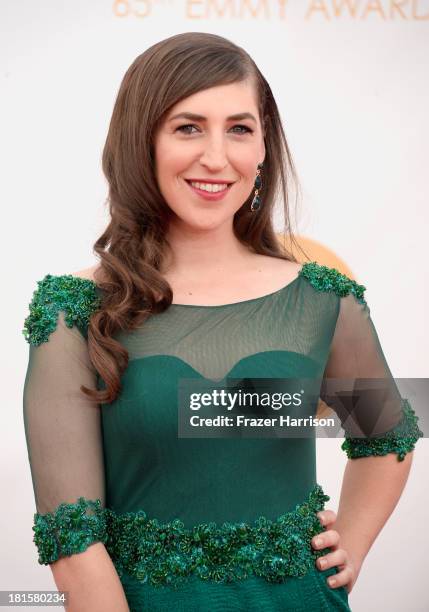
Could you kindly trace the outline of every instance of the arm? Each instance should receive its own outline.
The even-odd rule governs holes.
[[[128,605],[118,575],[105,546],[108,538],[105,505],[104,461],[100,411],[100,406],[88,399],[80,390],[81,385],[96,389],[96,372],[89,359],[86,339],[76,325],[68,327],[65,314],[83,314],[81,304],[88,305],[91,296],[83,292],[89,289],[82,279],[55,277],[35,292],[25,327],[29,344],[29,357],[23,396],[23,411],[26,440],[37,512],[34,516],[33,539],[38,549],[40,564],[49,565],[58,588],[69,593],[69,612],[128,611]]]
[[[414,445],[423,434],[417,426],[418,419],[407,400],[401,397],[384,356],[367,304],[358,303],[353,295],[341,298],[339,312],[329,358],[325,371],[326,380],[323,389],[322,397],[338,414],[346,430],[346,439],[342,445],[349,458],[344,473],[337,518],[332,528],[339,532],[341,545],[359,570],[372,545],[396,506],[404,489],[411,468]]]
[[[108,553],[103,543],[97,542],[82,553],[62,558],[50,565],[58,590],[67,591],[69,604],[66,608],[68,612],[130,612],[119,577]]]
[[[341,545],[348,553],[358,568],[362,566],[364,560],[372,545],[395,508],[399,500],[406,483],[411,468],[413,452],[409,452],[403,461],[398,463],[396,456],[391,453],[384,456],[371,456],[347,461],[343,479],[337,516],[333,529],[337,530],[340,536]]]

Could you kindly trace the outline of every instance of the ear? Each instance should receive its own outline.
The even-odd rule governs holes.
[[[265,159],[266,151],[265,146],[265,142],[266,141],[262,140],[260,156],[261,160],[260,164],[261,163],[263,163]]]
[[[263,136],[261,146],[261,153],[260,153],[263,163],[266,153],[265,145],[266,129],[266,122],[264,117],[264,120],[262,124],[262,134]]]
[[[267,126],[269,123],[270,119],[268,115],[265,115],[263,119],[262,126],[262,130],[264,139],[265,139],[267,130]]]

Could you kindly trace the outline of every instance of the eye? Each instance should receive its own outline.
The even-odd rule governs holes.
[[[188,128],[197,127],[193,124],[187,124],[177,127],[175,131],[180,131],[185,134],[191,134],[191,132],[185,130]],[[252,133],[253,131],[252,129],[247,126],[243,125],[235,125],[234,128],[240,128],[245,131],[240,133],[242,134],[247,133]]]
[[[236,127],[241,128],[246,132],[251,133],[253,132],[253,130],[247,126],[243,125],[237,125],[235,126],[234,125],[234,129]]]
[[[175,131],[182,131],[180,132],[188,134],[191,132],[188,132],[184,129],[194,127],[196,127],[192,124],[187,124],[185,125],[184,125],[177,127]]]

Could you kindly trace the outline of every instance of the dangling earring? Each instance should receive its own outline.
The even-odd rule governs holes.
[[[260,174],[263,167],[263,163],[259,163],[257,167],[257,173],[254,184],[255,190],[253,200],[251,204],[250,210],[253,212],[257,211],[261,205],[261,200],[258,194],[262,186],[262,183]]]

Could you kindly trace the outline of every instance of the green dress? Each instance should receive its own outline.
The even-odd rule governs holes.
[[[364,296],[365,288],[333,268],[307,261],[295,279],[281,289],[261,297],[219,306],[171,305],[164,312],[151,316],[139,329],[114,334],[129,354],[129,363],[121,379],[121,394],[112,404],[93,404],[80,391],[80,385],[101,389],[105,387],[89,358],[87,347],[88,318],[100,307],[102,291],[93,281],[66,275],[45,275],[34,292],[22,333],[30,345],[23,400],[25,431],[36,505],[33,530],[40,563],[48,565],[61,557],[80,553],[97,541],[105,543],[122,583],[131,611],[280,611],[350,610],[346,588],[330,588],[325,579],[340,570],[336,567],[321,572],[314,561],[332,549],[316,550],[310,544],[314,535],[324,530],[316,515],[330,498],[316,481],[315,437],[247,437],[187,438],[178,436],[178,384],[181,379],[216,382],[230,378],[345,378],[384,378],[397,408],[394,425],[382,438],[347,437],[341,446],[350,459],[396,452],[399,462],[422,435],[409,402],[400,397],[386,362]],[[333,398],[325,390],[319,397],[341,413]]]

